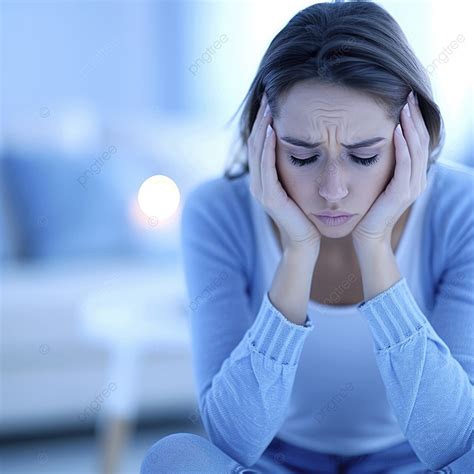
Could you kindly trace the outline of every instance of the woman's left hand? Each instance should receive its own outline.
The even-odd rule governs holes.
[[[394,175],[384,191],[380,194],[366,214],[352,232],[352,240],[357,247],[374,245],[381,242],[391,246],[391,236],[393,228],[399,218],[424,190],[426,186],[426,173],[429,154],[429,141],[430,137],[426,127],[419,107],[415,100],[413,91],[408,95],[408,101],[401,113],[401,124],[403,128],[403,133],[400,124],[395,128],[394,135],[395,152],[396,158]]]

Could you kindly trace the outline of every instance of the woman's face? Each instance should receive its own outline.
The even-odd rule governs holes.
[[[323,236],[333,238],[348,236],[391,180],[395,167],[393,136],[395,124],[387,115],[386,110],[369,96],[358,91],[333,85],[320,84],[314,81],[299,82],[280,98],[280,118],[273,120],[273,127],[276,133],[276,165],[279,178],[286,191],[317,227]],[[328,210],[357,214],[350,221],[338,226],[328,226],[313,215]],[[293,163],[291,157],[305,161]],[[376,159],[363,162],[357,161],[372,158]],[[317,154],[316,160],[310,159]]]

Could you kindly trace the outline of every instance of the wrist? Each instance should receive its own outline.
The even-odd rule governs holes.
[[[384,239],[364,240],[353,238],[353,244],[355,252],[359,255],[366,254],[373,254],[384,253],[392,249],[390,239]]]
[[[298,245],[292,244],[285,248],[284,247],[283,255],[284,259],[289,262],[294,262],[299,265],[304,265],[306,264],[314,266],[318,258],[320,250],[320,244],[319,242],[312,245]]]

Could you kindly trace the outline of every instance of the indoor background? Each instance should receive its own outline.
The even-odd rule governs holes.
[[[4,0],[0,2],[0,93],[1,105],[0,166],[0,469],[7,474],[44,473],[137,473],[146,451],[157,439],[175,432],[203,433],[192,379],[187,297],[179,248],[180,213],[188,192],[201,181],[223,175],[238,122],[226,126],[246,94],[262,56],[274,35],[299,11],[314,2],[300,1],[234,1]],[[468,2],[380,1],[400,24],[432,80],[434,93],[446,123],[446,144],[439,160],[455,161],[474,167],[472,61],[474,54]]]

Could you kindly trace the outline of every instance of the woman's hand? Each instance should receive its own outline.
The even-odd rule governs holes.
[[[272,118],[269,110],[267,97],[264,93],[248,142],[248,155],[250,178],[250,192],[264,208],[273,219],[279,228],[284,249],[290,248],[305,249],[319,253],[321,235],[315,225],[309,220],[301,209],[287,194],[278,178],[276,167],[275,145],[276,141],[275,134],[270,124]],[[267,115],[263,114],[267,107]],[[267,135],[267,127],[271,134]]]
[[[378,197],[362,220],[358,224],[352,232],[353,243],[356,248],[373,245],[380,242],[390,245],[393,227],[400,217],[406,210],[426,188],[426,173],[429,154],[429,134],[423,120],[422,115],[412,91],[408,97],[408,101],[401,113],[401,123],[403,127],[403,132],[399,123],[394,132],[394,137],[396,161],[394,175],[384,191]]]

